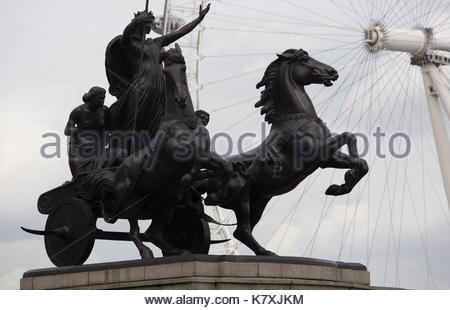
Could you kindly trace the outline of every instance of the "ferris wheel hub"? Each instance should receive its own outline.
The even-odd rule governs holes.
[[[446,51],[450,51],[450,42],[445,38],[440,38],[435,35],[432,28],[400,29],[387,28],[380,24],[376,23],[371,25],[364,30],[364,41],[369,52],[377,52],[381,50],[385,50],[402,52],[406,52],[412,55],[421,55],[428,52],[437,50]]]

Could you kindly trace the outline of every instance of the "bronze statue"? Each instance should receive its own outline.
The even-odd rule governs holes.
[[[98,154],[68,158],[74,179],[41,195],[38,201],[38,211],[49,216],[44,231],[23,229],[30,233],[44,235],[47,254],[56,266],[83,264],[89,256],[96,239],[133,241],[144,259],[153,259],[153,252],[142,242],[151,242],[160,248],[165,256],[192,253],[208,253],[210,244],[228,240],[210,240],[209,222],[219,224],[204,213],[204,205],[217,205],[235,212],[238,225],[233,235],[258,255],[275,255],[258,244],[252,234],[253,229],[260,219],[267,204],[272,197],[289,192],[318,168],[334,168],[347,169],[344,184],[332,184],[325,192],[329,195],[343,195],[349,193],[368,171],[367,162],[359,157],[355,137],[352,133],[347,132],[334,136],[318,116],[304,86],[313,83],[331,86],[338,77],[337,70],[314,59],[301,49],[290,49],[281,54],[268,67],[256,88],[265,87],[255,107],[261,107],[261,113],[272,126],[269,135],[260,146],[245,153],[223,159],[210,150],[210,135],[206,128],[210,115],[204,111],[194,111],[186,79],[186,65],[181,49],[177,44],[166,52],[162,49],[190,32],[200,23],[209,11],[210,5],[205,9],[200,8],[200,16],[178,30],[154,39],[145,39],[145,34],[150,31],[154,18],[152,12],[138,12],[122,34],[111,41],[106,50],[106,72],[110,84],[109,92],[118,99],[109,109],[104,106],[105,90],[95,86],[82,98],[86,103],[72,112],[64,133],[70,137],[70,151],[80,154],[90,153]],[[130,225],[130,233],[109,232],[98,229],[95,222],[102,217],[111,224],[118,219],[127,219]],[[121,135],[136,134],[138,139],[117,152],[115,142],[105,138],[113,135],[114,131]],[[144,234],[139,232],[138,220],[153,220]],[[349,155],[343,154],[339,150],[344,144],[348,147]],[[124,155],[118,158],[115,153]]]

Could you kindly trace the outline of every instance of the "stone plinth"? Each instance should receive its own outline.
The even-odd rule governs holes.
[[[31,270],[24,274],[20,284],[21,289],[152,289],[212,289],[276,289],[280,290],[301,289],[371,289],[369,273],[364,265],[315,259],[291,257],[238,256],[189,255],[189,256],[158,258],[153,260],[137,260],[66,267]]]

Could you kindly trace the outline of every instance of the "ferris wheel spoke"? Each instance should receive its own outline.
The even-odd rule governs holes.
[[[378,83],[384,79],[385,72],[392,70],[398,70],[399,66],[399,62],[393,63],[396,59],[393,57],[386,57],[390,59],[380,66],[377,67],[374,72],[378,72],[382,67],[385,70],[381,76],[372,84],[370,89],[366,90],[366,92],[370,92],[372,87],[373,87],[378,84]],[[361,100],[362,95],[356,98],[352,101],[352,105],[347,107],[342,113],[348,113],[358,105],[362,103]],[[368,77],[369,76],[371,72],[369,74],[365,74],[364,79]],[[382,93],[378,93],[376,97],[377,99],[381,94]],[[339,126],[342,125],[342,121],[339,125]],[[394,63],[393,67],[391,64]],[[345,121],[345,117],[343,121]]]
[[[394,78],[403,67],[402,68],[401,62],[398,61],[397,57],[392,58],[396,61],[395,67],[389,68],[387,68],[383,74],[381,76],[376,82],[376,83],[380,82],[380,80],[384,82],[383,87],[383,88],[388,87]],[[376,123],[382,114],[384,110],[384,109],[389,102],[385,101],[383,105],[381,107],[375,119],[373,120],[372,125]],[[360,123],[367,113],[368,110],[365,110],[356,123],[356,125]],[[385,74],[388,70],[391,74],[392,73],[390,78],[386,81]],[[383,93],[384,92],[379,92],[374,99],[378,99]],[[360,96],[357,100],[358,104],[362,104],[363,102]],[[390,91],[389,96],[393,94],[394,88],[392,88],[391,93]],[[371,88],[368,88],[367,92],[371,92]]]
[[[342,26],[350,28],[352,27],[348,25],[334,19],[317,12],[313,11],[309,9],[287,0],[280,0],[282,1],[300,9],[306,11],[315,15],[322,18],[325,18],[325,20],[334,22],[335,23]]]
[[[448,24],[449,19],[450,17],[445,18],[442,22],[439,22],[439,21],[445,13],[445,10],[442,9],[441,13],[439,15],[435,16],[433,20],[430,23],[430,25],[434,25],[436,24],[438,26],[442,24]],[[450,4],[447,4],[445,7],[447,10],[450,6]]]
[[[215,0],[219,3],[240,8],[246,10],[253,12],[256,12],[269,15],[272,16],[276,16],[286,18],[297,21],[302,20],[306,21],[307,20],[305,20],[301,18],[273,12],[254,8],[249,7],[238,4],[227,2],[229,1],[219,0]],[[340,25],[348,29],[354,29],[358,30],[358,28],[351,27],[348,25],[341,23],[337,25]],[[313,23],[311,24],[321,24],[316,21],[307,21]],[[327,17],[327,22],[329,18],[330,17]],[[327,26],[330,27],[329,23]],[[327,24],[323,24],[321,25],[325,25]]]
[[[358,71],[359,73],[362,67],[358,67],[356,70],[355,74],[352,75],[348,74],[346,76],[343,83],[341,83],[334,93],[325,99],[317,103],[317,107],[322,107],[320,106],[324,104],[328,104],[327,108],[330,102],[330,99],[333,100],[338,92],[341,92],[345,90],[350,89],[353,85],[357,83],[364,77],[362,73],[358,78]],[[350,65],[349,63],[345,64],[346,65],[338,70],[342,71],[348,68],[350,72],[351,72],[354,67],[361,65],[363,65],[369,60],[368,57],[363,57],[366,56],[365,51],[360,52],[358,60]],[[345,83],[350,77],[351,75],[353,78],[352,82],[350,85],[346,85]],[[321,111],[325,112],[326,108]],[[350,62],[354,59],[350,58]]]
[[[344,79],[335,91],[328,97],[324,100],[321,101],[316,105],[320,114],[323,114],[327,110],[331,103],[336,97],[336,96],[340,91],[347,81],[352,75],[347,74]],[[348,60],[342,67],[338,68],[338,72],[341,72],[348,68],[349,65],[355,57],[357,60],[355,64],[354,62],[350,68],[351,69],[359,64],[364,63],[368,60],[364,56],[366,51],[360,50],[355,53],[351,54]],[[323,88],[313,97],[313,101],[318,96],[326,90]],[[356,73],[353,77],[353,83],[355,82],[357,75],[356,75],[359,71],[361,67],[357,67],[355,74]],[[363,62],[359,60],[364,59]],[[343,103],[340,104],[343,105]],[[347,53],[348,54],[351,52]]]
[[[210,18],[217,21],[233,24],[236,25],[240,25],[252,27],[254,28],[249,29],[243,29],[239,31],[255,31],[259,33],[260,29],[269,31],[270,32],[289,34],[306,35],[313,36],[334,37],[359,37],[362,35],[358,34],[354,34],[328,33],[330,32],[324,33],[319,33],[309,32],[305,33],[297,32],[291,32],[271,27],[267,27],[263,26],[240,22],[232,21],[224,19],[218,18],[214,18]],[[208,28],[211,29],[215,29],[213,28]]]

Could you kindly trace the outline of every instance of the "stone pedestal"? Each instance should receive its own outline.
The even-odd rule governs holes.
[[[242,290],[253,289],[301,290],[306,289],[371,289],[369,273],[364,265],[315,259],[291,257],[238,256],[189,255],[189,256],[158,258],[153,260],[137,260],[66,267],[31,270],[24,274],[20,284],[21,289],[146,289],[183,289],[187,290],[196,289],[218,290],[223,289],[238,289]]]

